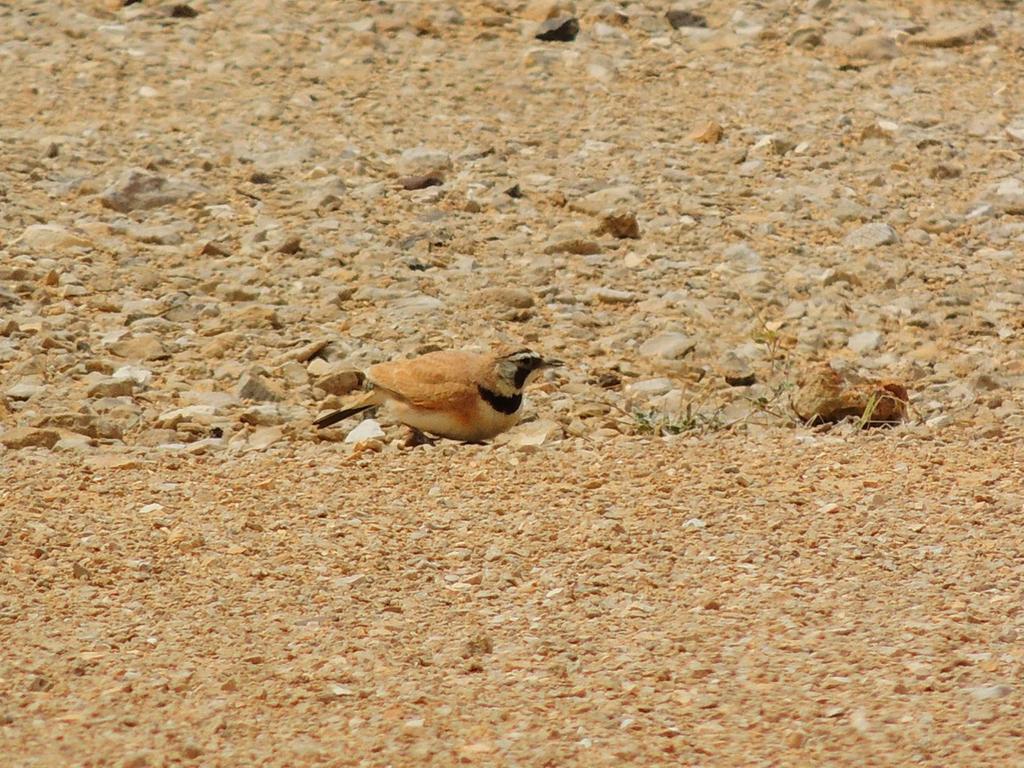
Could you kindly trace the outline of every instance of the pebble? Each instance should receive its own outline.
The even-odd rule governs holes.
[[[26,427],[19,427],[0,433],[0,444],[12,450],[35,447],[41,447],[49,449],[53,448],[62,437],[57,430]]]
[[[343,369],[323,375],[316,379],[315,386],[323,390],[328,394],[338,396],[345,396],[362,386],[364,377],[361,372],[349,369]]]
[[[435,177],[443,181],[445,176],[453,167],[450,155],[446,152],[438,149],[427,147],[417,147],[403,151],[398,161],[397,168],[399,175],[410,177]]]
[[[682,333],[662,333],[652,337],[641,344],[638,352],[645,357],[672,360],[679,360],[690,354],[695,348],[697,343],[695,339]]]
[[[159,337],[149,334],[127,337],[110,344],[109,349],[112,354],[123,358],[142,361],[153,361],[167,358],[171,355]]]
[[[439,186],[444,183],[444,176],[437,174],[423,174],[421,175],[403,176],[399,178],[399,184],[404,190],[411,191],[426,189],[430,187]]]
[[[198,188],[190,184],[141,169],[128,169],[122,173],[114,183],[101,193],[99,200],[105,206],[121,213],[139,210],[147,210],[178,203],[198,193]]]
[[[865,250],[874,249],[882,246],[899,242],[899,237],[893,228],[887,224],[875,222],[862,225],[848,234],[844,239],[844,245],[855,250]]]
[[[300,407],[275,404],[261,404],[248,407],[239,414],[239,422],[255,426],[272,426],[301,421],[308,418],[306,411]]]
[[[540,23],[534,36],[536,39],[548,42],[570,42],[575,40],[581,29],[577,18],[570,16],[559,16],[561,17],[550,18]]]
[[[757,378],[748,360],[734,352],[730,352],[719,362],[719,368],[725,381],[729,386],[738,387],[748,387],[756,384]]]
[[[59,251],[71,248],[94,248],[92,241],[83,235],[63,226],[55,224],[35,224],[25,228],[19,238],[12,245],[22,245],[37,251]]]
[[[251,450],[258,451],[265,450],[282,439],[284,435],[283,429],[279,426],[267,426],[255,430],[249,437],[247,443],[247,447]]]
[[[986,22],[968,22],[950,21],[937,24],[924,33],[912,36],[909,40],[910,45],[932,48],[950,48],[966,46],[978,41],[994,37],[996,33],[994,27]]]
[[[390,305],[390,310],[398,316],[409,317],[435,313],[444,307],[444,302],[441,300],[432,296],[420,295],[413,295],[393,301]]]
[[[365,418],[358,425],[349,432],[345,438],[344,443],[355,444],[366,441],[383,438],[386,436],[384,431],[377,420],[370,418]]]
[[[257,373],[250,372],[243,375],[240,380],[237,389],[238,397],[244,400],[249,400],[279,402],[286,399],[286,394],[278,384]]]
[[[888,381],[851,383],[826,364],[804,373],[799,380],[799,388],[793,400],[793,409],[801,420],[809,424],[841,421],[847,418],[866,419],[865,425],[870,424],[897,423],[906,419],[909,399],[906,388],[898,382]]]
[[[665,18],[673,29],[686,28],[707,28],[708,24],[705,17],[686,8],[674,8],[668,10],[665,14]]]
[[[503,286],[493,286],[484,289],[473,296],[473,305],[486,307],[495,305],[515,309],[530,309],[536,304],[533,295],[528,289]]]
[[[874,63],[895,59],[901,54],[898,46],[893,38],[883,34],[869,33],[856,38],[846,45],[843,52],[848,60],[855,62]]]
[[[86,396],[92,398],[115,397],[129,396],[134,392],[135,384],[130,378],[119,378],[111,377],[99,380],[91,384],[86,391]]]
[[[16,401],[27,401],[43,392],[45,388],[41,381],[34,378],[21,381],[8,388],[5,392],[5,396],[10,399]]]
[[[758,269],[761,265],[761,255],[745,242],[741,242],[726,247],[723,253],[724,257],[735,266],[747,269]]]
[[[627,304],[635,302],[638,298],[632,292],[604,287],[595,287],[587,290],[585,298],[589,303],[612,304]]]
[[[874,217],[877,213],[869,208],[847,198],[843,198],[833,207],[833,215],[839,223],[847,223],[853,221],[864,221]]]
[[[630,394],[649,398],[667,394],[673,389],[673,383],[671,379],[660,377],[658,378],[648,379],[635,381],[628,385],[627,390]]]
[[[153,374],[151,370],[137,366],[126,365],[119,367],[113,371],[112,375],[113,379],[130,381],[140,387],[144,387],[148,385],[153,378]]]
[[[563,434],[563,428],[558,422],[548,419],[541,419],[518,426],[508,433],[506,440],[508,445],[519,448],[535,448],[561,438]]]
[[[538,70],[544,72],[548,72],[564,61],[561,52],[547,48],[532,48],[525,51],[523,55],[522,62],[523,67],[528,70]]]
[[[805,50],[812,50],[822,45],[824,41],[821,30],[816,26],[811,25],[801,27],[793,31],[790,35],[787,42],[793,47]]]
[[[557,16],[566,15],[572,10],[572,4],[562,0],[531,0],[520,15],[523,19],[536,22],[541,22]]]
[[[882,344],[884,337],[881,332],[873,330],[869,330],[852,334],[847,341],[847,347],[856,353],[861,354],[878,349]]]
[[[576,234],[563,230],[563,232],[554,234],[543,249],[545,254],[558,254],[593,255],[601,253],[602,249],[598,242],[580,233]],[[575,229],[575,226],[568,229]]]
[[[977,686],[969,689],[971,695],[975,700],[984,701],[1003,698],[1013,693],[1014,689],[1011,685],[1005,684],[993,684],[989,685]]]
[[[69,431],[95,438],[110,440],[120,440],[123,436],[123,428],[119,423],[92,413],[78,412],[59,413],[47,414],[38,420],[35,426]]]
[[[596,230],[597,235],[607,234],[620,239],[640,239],[640,227],[634,212],[627,209],[618,209],[604,213]]]
[[[96,442],[86,435],[74,434],[63,434],[52,448],[54,452],[82,452],[91,450]]]
[[[687,134],[687,139],[696,143],[709,144],[716,144],[720,142],[724,134],[723,128],[717,121],[707,121],[698,125]]]
[[[1012,177],[999,182],[990,192],[988,198],[993,205],[1004,213],[1012,215],[1024,215],[1024,181],[1016,177]]]
[[[179,245],[184,241],[183,232],[187,230],[187,226],[180,224],[168,224],[164,225],[130,225],[125,231],[128,237],[138,242],[159,245]]]
[[[158,416],[154,425],[158,429],[176,429],[181,423],[192,422],[205,425],[211,425],[223,419],[219,414],[219,409],[211,405],[194,405],[185,407],[168,410]]]
[[[622,185],[604,188],[568,202],[569,209],[594,216],[598,216],[617,209],[633,210],[639,201],[636,188],[630,185]]]

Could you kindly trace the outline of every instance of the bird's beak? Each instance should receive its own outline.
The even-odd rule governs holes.
[[[561,360],[555,359],[545,359],[543,363],[543,367],[548,368],[561,367],[566,364]]]

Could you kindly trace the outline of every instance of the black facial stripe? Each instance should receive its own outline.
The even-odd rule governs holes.
[[[525,386],[526,380],[534,368],[535,367],[527,367],[530,365],[528,361],[520,361],[514,376],[514,384],[517,389],[521,389]]]
[[[522,393],[517,393],[516,395],[508,397],[500,395],[479,385],[478,390],[481,397],[493,408],[500,413],[508,415],[515,413],[520,407],[522,403]]]

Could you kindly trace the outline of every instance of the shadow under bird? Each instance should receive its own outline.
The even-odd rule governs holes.
[[[437,351],[408,360],[387,362],[371,366],[366,373],[367,391],[359,395],[343,408],[320,417],[313,423],[320,428],[329,427],[353,415],[382,406],[397,421],[410,427],[413,431],[466,442],[477,442],[489,439],[514,426],[521,416],[524,388],[544,369],[563,365],[562,361],[543,357],[527,348],[486,354],[457,351]]]

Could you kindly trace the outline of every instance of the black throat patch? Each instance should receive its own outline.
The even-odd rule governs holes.
[[[503,396],[496,393],[481,386],[478,386],[478,390],[481,397],[493,408],[500,413],[507,415],[513,414],[521,407],[522,401],[522,393],[518,393],[513,396]]]

